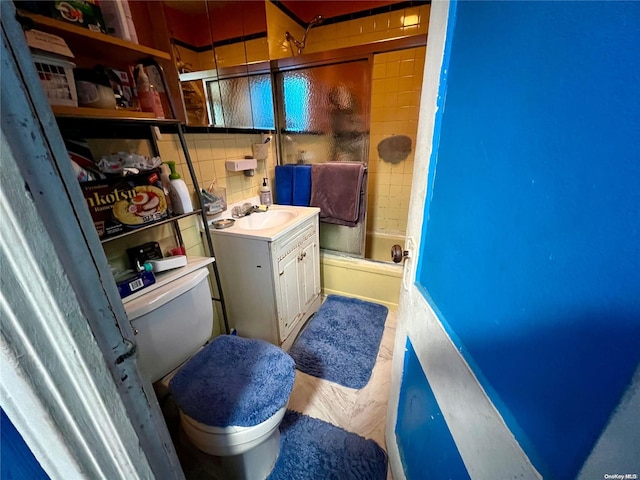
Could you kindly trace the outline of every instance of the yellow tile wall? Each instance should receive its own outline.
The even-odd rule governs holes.
[[[215,51],[209,50],[199,53],[180,46],[175,47],[179,53],[182,61],[188,64],[188,67],[193,71],[202,71],[234,66],[250,63],[264,62],[269,60],[269,52],[267,38],[265,37],[226,45],[215,47]]]
[[[426,47],[419,47],[410,49],[375,55],[373,64],[370,136],[367,232],[405,235],[411,187],[420,98],[424,66]],[[377,146],[381,141],[394,135],[405,135],[412,139],[412,151],[406,159],[394,165],[384,161],[378,155]]]
[[[189,69],[193,71],[197,71],[203,69],[201,65],[200,54],[188,48],[182,46],[176,45],[174,47],[174,53],[179,56],[181,61],[187,64]]]
[[[275,174],[275,160],[274,141],[270,142],[270,152],[266,161],[258,161],[258,167],[253,177],[246,177],[243,172],[230,172],[226,170],[225,165],[226,160],[236,160],[252,155],[252,144],[262,142],[261,134],[187,134],[185,138],[198,182],[201,188],[208,188],[215,180],[217,186],[225,188],[227,196],[227,203],[231,204],[259,194],[259,188],[266,171],[270,186]],[[158,142],[160,153],[163,160],[176,160],[176,168],[192,191],[193,186],[177,135],[164,135],[162,140]]]
[[[185,63],[189,64],[188,67],[191,71],[199,71],[212,70],[216,68],[214,53],[211,49],[201,52],[197,52],[187,48],[177,45],[173,48],[179,53],[181,60]],[[224,52],[225,56],[229,56],[227,52]],[[244,55],[241,59],[244,60]]]
[[[392,12],[384,13],[372,16],[323,26],[313,27],[308,34],[304,53],[311,53],[366,44],[378,41],[427,33],[430,10],[430,5],[422,5]],[[317,13],[322,15],[322,2],[317,2]],[[303,32],[295,38],[301,40]],[[269,34],[271,43],[271,30]],[[270,29],[272,23],[268,23]],[[290,52],[285,56],[291,56]]]
[[[219,68],[245,64],[247,63],[245,49],[245,42],[238,42],[230,44],[215,47],[215,52],[216,66]]]
[[[214,53],[210,50],[206,50],[208,51],[201,52],[197,54],[198,62],[198,68],[193,68],[193,71],[199,71],[214,70],[216,67]]]
[[[430,4],[405,9],[338,23],[313,27],[308,34],[304,53],[312,53],[346,47],[361,45],[383,40],[427,33],[430,8]],[[268,30],[268,37],[216,47],[215,52],[215,61],[211,51],[197,53],[183,47],[176,46],[183,61],[192,65],[192,71],[198,71],[234,66],[246,63],[252,63],[284,58],[297,55],[296,46],[292,49],[285,36],[288,30],[297,40],[302,40],[305,29],[269,1],[265,0],[265,7]],[[318,14],[322,14],[322,2],[318,2]]]
[[[302,159],[306,163],[319,163],[331,161],[332,149],[332,143],[329,135],[296,134],[288,136],[291,140],[285,140],[283,148],[283,163],[289,164],[292,163],[298,163]]]
[[[244,42],[245,44],[246,57],[248,63],[264,62],[269,60],[269,47],[267,37],[263,37]]]
[[[289,57],[293,55],[290,45],[285,36],[288,30],[296,39],[301,40],[304,33],[304,29],[269,1],[265,1],[266,16],[268,28],[268,33],[269,55],[270,59],[279,59]]]

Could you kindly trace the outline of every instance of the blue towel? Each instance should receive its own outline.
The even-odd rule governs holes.
[[[294,165],[277,165],[275,168],[275,203],[282,205],[292,205],[293,197],[293,171]]]
[[[285,205],[304,206],[309,206],[311,194],[311,165],[302,165],[288,164],[286,165],[279,165],[275,167],[275,200],[277,204]]]
[[[295,206],[309,206],[311,194],[311,165],[296,165],[293,170],[293,193],[292,204]]]
[[[223,335],[216,338],[188,361],[172,379],[169,386],[178,407],[182,412],[198,422],[214,427],[243,426],[248,427],[257,425],[267,420],[287,404],[295,379],[295,365],[291,357],[278,347],[259,339],[249,339],[228,335]]]

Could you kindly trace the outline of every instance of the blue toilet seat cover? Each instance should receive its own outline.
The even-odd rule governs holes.
[[[247,427],[255,426],[267,420],[287,404],[295,379],[295,363],[289,355],[279,348],[263,340],[242,338],[237,336],[223,335],[216,338],[188,361],[172,379],[169,386],[179,409],[194,420],[212,427],[242,426]]]

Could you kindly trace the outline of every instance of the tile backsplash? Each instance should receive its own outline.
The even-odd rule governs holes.
[[[275,173],[275,142],[269,142],[269,154],[267,160],[259,160],[253,177],[246,177],[243,172],[230,172],[225,169],[225,161],[241,159],[247,156],[252,156],[252,144],[262,142],[262,136],[258,134],[185,134],[185,139],[200,188],[206,189],[215,181],[216,186],[226,188],[227,200],[228,205],[258,194],[262,180],[266,175],[271,186]],[[175,160],[177,169],[189,188],[193,191],[193,183],[177,135],[163,135],[163,139],[157,143],[163,160]]]

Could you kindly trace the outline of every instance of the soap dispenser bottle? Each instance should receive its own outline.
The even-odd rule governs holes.
[[[175,169],[175,162],[173,161],[164,162],[169,166],[171,173],[169,176],[170,184],[170,191],[171,205],[172,203],[174,213],[181,214],[189,213],[193,211],[193,207],[187,186]]]
[[[267,184],[267,178],[263,178],[263,183],[261,187],[260,188],[260,204],[268,206],[272,204],[272,198],[270,189]]]

